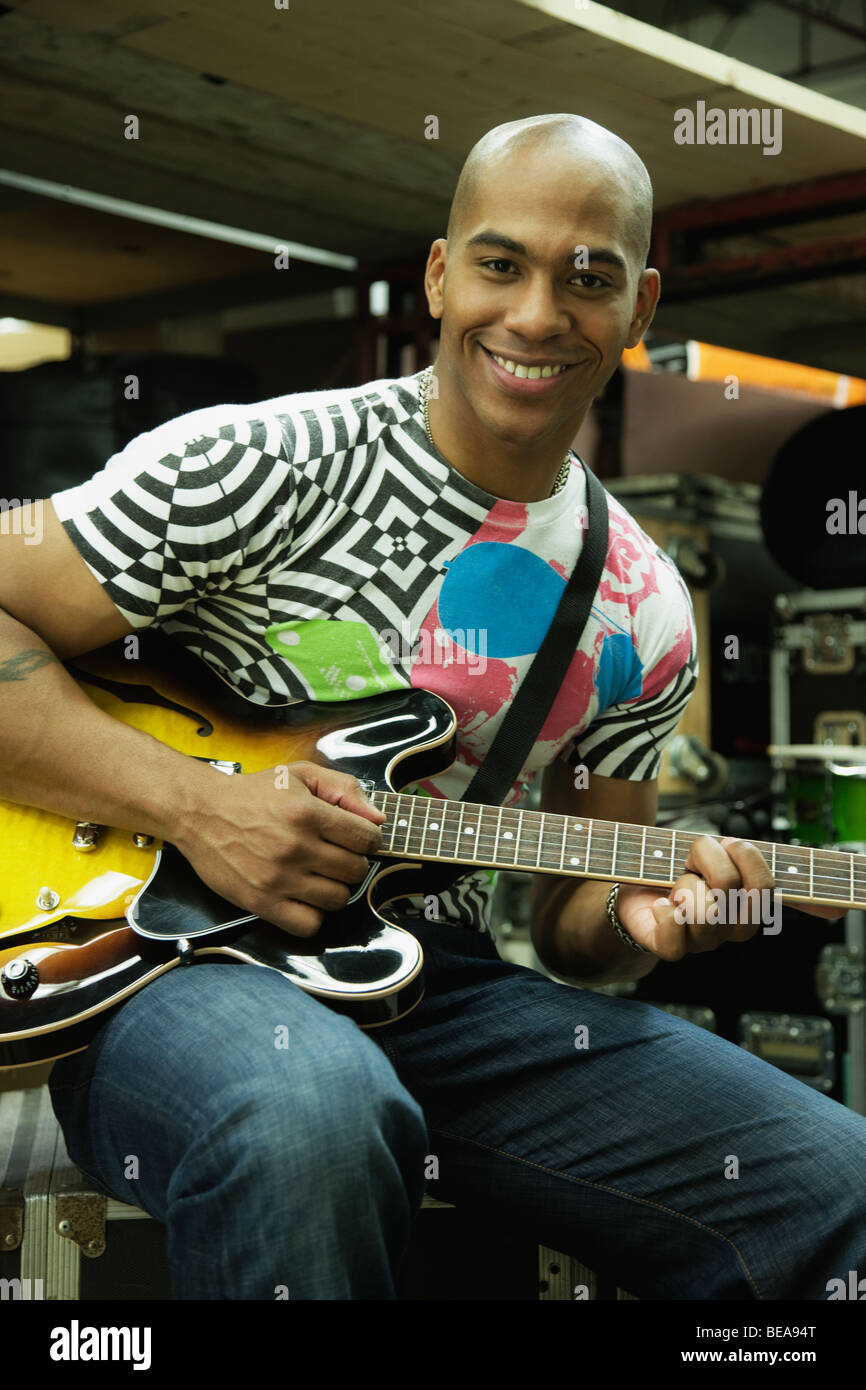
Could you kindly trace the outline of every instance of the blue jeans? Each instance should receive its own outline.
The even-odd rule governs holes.
[[[460,927],[414,922],[425,953],[426,994],[420,1005],[400,1023],[366,1033],[271,970],[230,962],[175,967],[134,996],[101,1029],[88,1049],[56,1063],[49,1085],[71,1157],[103,1191],[144,1208],[165,1225],[174,1299],[391,1299],[415,1214],[425,1190],[580,1260],[642,1299],[825,1299],[828,1279],[866,1272],[866,1120],[740,1048],[646,1003],[565,986],[500,958],[492,942]]]

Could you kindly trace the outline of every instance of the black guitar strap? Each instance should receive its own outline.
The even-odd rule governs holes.
[[[560,600],[549,629],[485,758],[461,799],[470,803],[500,804],[524,765],[565,677],[585,629],[601,576],[608,547],[608,510],[604,487],[584,464],[589,514],[588,531],[581,553]]]

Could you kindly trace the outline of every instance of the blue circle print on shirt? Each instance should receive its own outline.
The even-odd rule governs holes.
[[[477,656],[479,629],[486,633],[486,655],[493,659],[513,659],[536,654],[547,632],[567,582],[551,565],[523,547],[501,542],[479,542],[466,548],[448,565],[438,599],[439,622],[445,630],[459,635],[460,645]],[[642,670],[629,633],[606,634],[596,675],[600,709],[641,694]]]

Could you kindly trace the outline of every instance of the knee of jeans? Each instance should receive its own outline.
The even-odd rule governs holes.
[[[233,1164],[275,1165],[283,1171],[296,1160],[308,1162],[314,1154],[326,1154],[329,1163],[338,1163],[341,1157],[356,1158],[365,1152],[382,1155],[389,1150],[401,1166],[415,1164],[427,1149],[427,1128],[422,1108],[400,1081],[390,1063],[377,1047],[353,1045],[351,1037],[348,1044],[333,1045],[311,1065],[281,1067],[270,1058],[268,1065],[250,1073],[243,1083],[235,1081],[210,1096],[206,1107],[208,1147]]]

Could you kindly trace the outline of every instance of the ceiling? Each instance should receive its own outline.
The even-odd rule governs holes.
[[[366,263],[425,256],[431,240],[444,234],[451,194],[468,148],[497,123],[547,111],[576,110],[610,127],[636,147],[652,173],[658,210],[866,169],[866,112],[586,0],[370,0],[286,0],[287,8],[210,0],[23,0],[0,9],[0,168],[103,195],[341,253]],[[0,313],[87,329],[302,294],[351,281],[348,271],[306,263],[300,254],[278,278],[272,254],[56,201],[0,183]],[[849,274],[660,306],[656,329],[866,376],[862,321],[865,277]],[[755,106],[782,110],[784,139],[780,153],[767,157],[760,146],[676,145],[673,112],[701,100],[721,108]],[[738,230],[752,248],[796,243],[801,228]],[[850,231],[851,212],[836,227]]]

